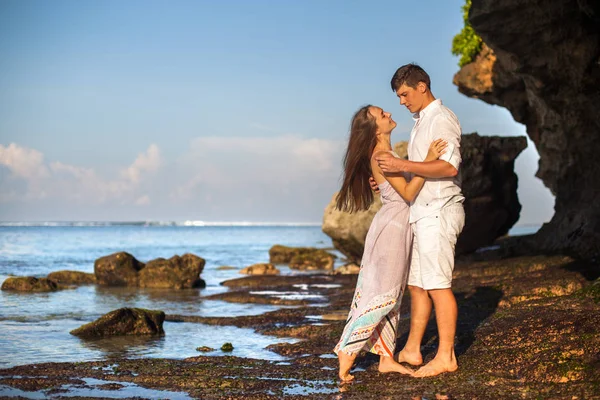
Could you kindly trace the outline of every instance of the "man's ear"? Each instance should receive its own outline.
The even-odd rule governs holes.
[[[417,86],[417,87],[421,93],[425,93],[427,89],[427,85],[424,82],[420,81]]]

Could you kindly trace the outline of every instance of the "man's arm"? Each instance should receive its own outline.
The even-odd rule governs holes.
[[[415,162],[394,157],[389,153],[376,156],[376,159],[381,170],[386,174],[393,174],[397,173],[408,172],[427,178],[438,178],[453,177],[458,174],[458,170],[450,163],[439,159],[434,161],[424,162]]]
[[[446,151],[438,160],[426,162],[418,162],[395,158],[389,154],[381,154],[376,157],[379,166],[385,174],[391,174],[404,172],[408,172],[428,178],[440,178],[453,177],[457,175],[461,159],[459,148],[460,144],[461,131],[460,126],[456,120],[444,115],[438,115],[434,121],[431,129],[435,134],[436,138],[444,139],[448,144]]]

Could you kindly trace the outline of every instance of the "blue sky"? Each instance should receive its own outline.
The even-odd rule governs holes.
[[[451,81],[458,68],[456,57],[450,54],[451,39],[462,27],[461,0],[407,2],[307,1],[42,1],[0,0],[0,221],[96,220],[173,220],[302,222],[319,222],[331,197],[338,188],[350,117],[357,108],[371,102],[391,112],[398,123],[392,141],[407,140],[413,120],[388,87],[392,73],[402,64],[416,61],[430,73],[433,93],[458,115],[465,133],[508,136],[525,135],[524,127],[514,122],[507,110],[462,96]],[[534,175],[538,157],[532,145],[517,160],[522,211],[520,223],[542,223],[552,217],[554,199]]]

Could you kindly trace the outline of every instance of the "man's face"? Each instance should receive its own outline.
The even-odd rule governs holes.
[[[378,128],[378,132],[383,133],[388,133],[392,131],[396,127],[396,123],[391,117],[391,113],[385,111],[379,107],[373,106],[369,108],[369,112],[374,118],[376,122]]]
[[[423,82],[419,82],[419,83],[415,89],[404,84],[396,91],[397,96],[400,100],[400,104],[404,106],[412,113],[418,113],[423,109],[423,105],[425,100],[425,92],[426,86]]]

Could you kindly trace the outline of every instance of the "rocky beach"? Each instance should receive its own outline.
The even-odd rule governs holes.
[[[307,289],[316,298],[288,302],[298,307],[281,309],[253,316],[213,317],[167,314],[166,321],[250,328],[263,335],[299,339],[293,343],[281,343],[269,346],[269,350],[283,356],[283,360],[273,361],[231,356],[219,349],[184,359],[112,359],[103,361],[48,363],[17,366],[0,370],[0,389],[3,395],[36,398],[74,396],[102,398],[115,397],[232,399],[326,398],[371,399],[389,398],[394,399],[491,399],[587,399],[600,398],[600,336],[597,328],[600,323],[600,270],[599,265],[560,255],[546,256],[522,254],[527,237],[499,240],[491,249],[460,257],[455,270],[454,290],[459,304],[459,324],[456,349],[460,368],[456,373],[421,379],[377,372],[377,358],[369,355],[360,356],[355,367],[356,382],[341,386],[336,378],[337,359],[331,351],[341,332],[354,289],[356,274],[317,273],[292,276],[274,275],[258,275],[239,278],[222,282],[229,289],[220,297],[250,303],[281,304],[281,294],[297,292],[299,288]],[[410,299],[404,298],[398,343],[402,344],[408,333]],[[432,319],[427,331],[423,348],[426,361],[434,355],[435,325]]]

